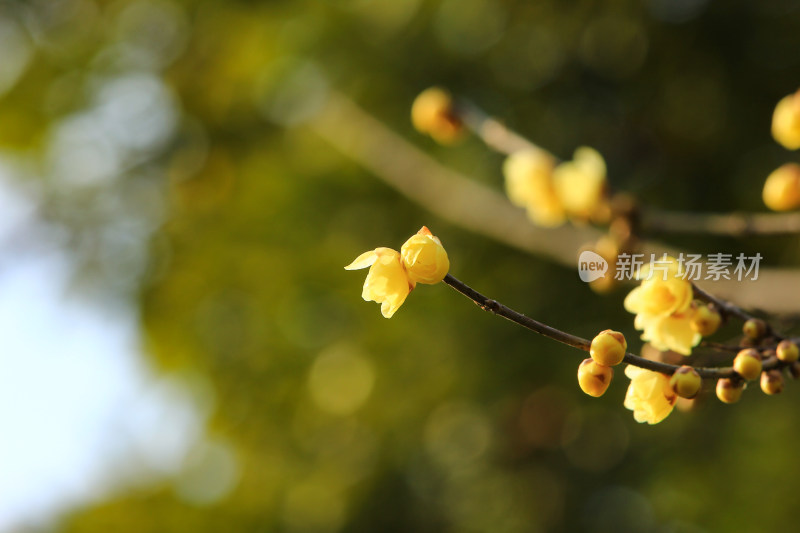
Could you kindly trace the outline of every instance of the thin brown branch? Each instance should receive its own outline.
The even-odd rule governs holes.
[[[723,214],[679,212],[661,210],[651,207],[641,210],[640,228],[644,231],[652,234],[667,233],[688,233],[695,234],[699,233],[713,235],[739,237],[749,235],[772,235],[800,233],[800,212],[782,213],[737,213]]]
[[[733,316],[745,322],[749,320],[755,320],[758,318],[743,310],[734,304],[713,295],[703,290],[693,283],[692,285],[694,296],[700,300],[713,305],[724,315]],[[771,337],[777,340],[782,340],[784,337],[777,333],[769,322],[763,321],[766,328],[765,337]]]
[[[716,342],[708,341],[701,341],[699,346],[722,352],[731,352],[735,353],[743,349],[742,347],[737,345],[730,345]]]
[[[449,274],[443,279],[445,283],[474,302],[482,309],[507,319],[529,330],[587,353],[591,345],[590,341],[554,328],[524,315],[494,300],[487,297],[470,287],[453,276]],[[627,352],[623,360],[627,364],[670,375],[680,366],[667,363],[650,360]],[[729,367],[714,368],[700,367],[694,368],[702,378],[716,379],[736,377],[738,375]]]
[[[590,351],[591,341],[565,332],[531,318],[497,301],[487,297],[448,273],[443,282],[478,305],[483,310],[502,317],[538,334],[585,352]],[[635,366],[669,375],[675,372],[681,366],[647,359],[630,353],[626,353],[622,362]],[[703,379],[717,379],[726,378],[741,379],[739,375],[730,367],[693,367]],[[792,364],[782,362],[773,355],[765,359],[762,366],[763,370],[780,369]]]
[[[725,316],[733,316],[743,321],[754,319],[754,317],[737,306],[729,302],[715,296],[697,286],[696,284],[692,283],[693,292],[695,297],[703,302],[712,304]]]

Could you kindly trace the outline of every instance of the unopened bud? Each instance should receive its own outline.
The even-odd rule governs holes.
[[[696,396],[699,391],[702,384],[702,379],[695,369],[685,364],[674,372],[670,380],[670,385],[675,393],[682,398],[692,398]]]
[[[748,348],[739,352],[735,358],[733,364],[733,369],[746,380],[753,380],[758,377],[762,370],[762,363],[760,355],[758,351],[752,348]]]
[[[721,323],[721,317],[719,313],[705,305],[699,305],[692,316],[690,323],[690,327],[696,332],[705,337],[709,336],[716,332]]]
[[[765,182],[762,192],[762,197],[764,202],[767,207],[775,211],[783,211],[792,210],[800,207],[800,165],[793,163],[786,163],[770,173]]]
[[[767,329],[766,323],[760,319],[748,319],[743,326],[743,332],[746,337],[752,340],[757,341],[763,338],[766,333]]]
[[[773,114],[772,125],[772,135],[775,140],[789,150],[795,150],[800,148],[800,90],[781,99],[776,106]]]
[[[412,123],[419,132],[431,135],[436,141],[446,144],[451,143],[458,139],[464,131],[462,122],[455,112],[452,97],[449,92],[437,87],[432,87],[419,94],[413,102],[411,113]]]
[[[800,350],[797,344],[788,340],[783,340],[778,345],[776,349],[776,357],[782,361],[789,363],[797,361],[800,355]]]
[[[622,362],[627,349],[627,341],[622,333],[608,329],[599,333],[591,342],[590,351],[591,358],[597,363],[606,366],[614,366]]]
[[[599,397],[603,395],[607,389],[613,377],[613,368],[596,363],[593,359],[587,357],[580,365],[578,371],[578,379],[580,388],[587,394],[594,397]]]
[[[722,402],[730,404],[738,402],[744,388],[744,383],[740,382],[735,382],[730,379],[724,378],[718,380],[716,388],[716,395]]]
[[[779,370],[770,370],[762,373],[761,376],[760,385],[762,390],[765,394],[772,395],[782,392],[784,387],[784,380],[783,376]]]

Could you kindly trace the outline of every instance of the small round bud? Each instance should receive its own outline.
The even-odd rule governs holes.
[[[793,379],[800,379],[800,362],[797,362],[793,363],[788,367]]]
[[[783,211],[792,210],[800,207],[800,165],[793,163],[786,163],[775,170],[768,176],[764,184],[762,195],[763,200],[766,206],[775,211]]]
[[[760,319],[748,319],[743,326],[743,332],[746,337],[752,340],[757,341],[765,336],[767,329],[766,323]]]
[[[712,309],[705,305],[698,306],[693,315],[690,322],[690,328],[704,337],[709,336],[716,332],[721,323],[721,316],[717,311]]]
[[[702,379],[695,369],[685,364],[675,371],[670,379],[670,385],[673,391],[679,396],[683,398],[694,398],[699,391],[702,384]]]
[[[800,356],[800,350],[797,344],[788,340],[783,340],[778,345],[776,349],[776,355],[779,360],[789,363],[797,361]]]
[[[760,385],[763,392],[768,395],[773,395],[782,392],[784,387],[784,380],[783,376],[779,370],[770,370],[762,373],[761,376]]]
[[[608,329],[599,333],[591,342],[590,353],[591,357],[596,363],[606,366],[615,366],[622,362],[627,349],[627,343],[623,334],[619,332]]]
[[[733,364],[733,369],[746,380],[753,380],[758,377],[762,370],[762,363],[760,355],[758,351],[752,348],[748,348],[740,351],[735,358]]]
[[[580,365],[578,371],[578,377],[579,385],[583,392],[594,397],[599,397],[603,395],[607,389],[613,377],[613,368],[596,363],[593,359],[587,357]]]
[[[736,382],[730,379],[724,378],[718,380],[716,388],[716,395],[722,402],[730,404],[738,402],[744,388],[744,383]]]
[[[428,134],[438,142],[446,144],[451,143],[458,139],[463,132],[463,123],[454,111],[454,105],[452,97],[449,92],[437,87],[432,87],[424,91],[417,96],[412,105],[411,116],[413,125],[419,132]]]
[[[782,98],[776,106],[773,114],[772,125],[771,129],[773,137],[776,141],[789,150],[795,150],[800,148],[800,91]]]

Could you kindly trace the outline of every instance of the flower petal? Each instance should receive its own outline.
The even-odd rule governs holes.
[[[640,286],[633,289],[626,297],[624,301],[624,307],[628,312],[636,314],[641,312],[643,306],[642,297],[642,290],[641,286]]]
[[[376,250],[372,250],[362,254],[358,257],[351,263],[343,268],[347,270],[354,270],[361,269],[369,267],[377,260],[378,256]]]

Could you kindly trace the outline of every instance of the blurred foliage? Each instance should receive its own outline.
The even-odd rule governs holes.
[[[332,86],[346,93],[395,130],[448,164],[499,188],[499,158],[473,140],[446,150],[411,132],[408,105],[419,90],[437,83],[469,98],[561,157],[585,143],[606,156],[613,184],[663,208],[715,210],[761,210],[760,188],[766,174],[791,157],[769,138],[769,122],[774,103],[800,85],[800,1],[627,0],[618,2],[539,0],[237,0],[0,0],[0,145],[6,157],[24,161],[48,217],[63,226],[65,241],[86,266],[77,284],[138,306],[149,357],[164,371],[205,376],[215,410],[209,432],[226,445],[197,450],[178,479],[109,495],[108,500],[75,512],[60,524],[65,531],[510,532],[560,531],[671,532],[786,530],[795,520],[797,415],[798,387],[790,386],[778,400],[748,392],[740,406],[723,406],[706,393],[691,414],[676,413],[658,427],[639,426],[621,406],[626,384],[621,372],[604,399],[582,396],[574,379],[580,354],[481,312],[447,287],[422,287],[389,322],[359,297],[363,276],[341,268],[362,252],[377,246],[398,246],[425,223],[442,239],[451,257],[453,273],[484,292],[530,315],[585,337],[612,326],[637,344],[631,316],[622,311],[622,295],[595,296],[569,271],[476,237],[423,212],[327,146],[303,125]],[[790,264],[799,258],[795,238],[736,241],[702,238],[673,240],[675,244],[703,251],[761,252],[767,264]]]

